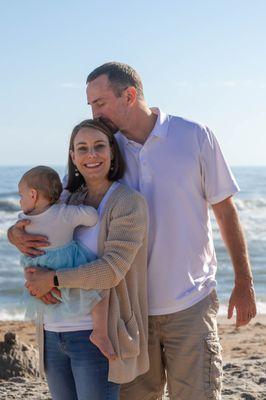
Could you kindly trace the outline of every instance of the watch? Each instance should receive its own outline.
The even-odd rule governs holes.
[[[53,282],[55,287],[58,287],[59,285],[58,276],[55,274],[53,278]]]

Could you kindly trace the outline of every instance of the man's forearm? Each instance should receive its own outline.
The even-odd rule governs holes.
[[[245,285],[248,281],[252,281],[252,275],[246,242],[243,230],[241,226],[237,211],[232,199],[229,199],[224,202],[213,206],[214,213],[223,239],[230,255],[234,269],[235,275],[235,283],[238,284],[244,283]]]
[[[235,285],[229,300],[228,313],[228,319],[232,318],[234,310],[236,310],[236,327],[239,327],[248,324],[250,320],[256,316],[256,304],[255,295],[252,278],[252,274],[249,259],[245,237],[239,219],[237,211],[232,199],[230,198],[213,206],[214,213],[221,232],[222,237],[230,254],[234,269],[235,275]]]

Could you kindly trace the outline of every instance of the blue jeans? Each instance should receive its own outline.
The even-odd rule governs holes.
[[[108,360],[92,342],[88,339],[92,331],[88,330],[86,331],[78,331],[57,333],[48,331],[44,331],[44,358],[45,372],[50,392],[53,400],[118,400],[120,385],[108,381]]]

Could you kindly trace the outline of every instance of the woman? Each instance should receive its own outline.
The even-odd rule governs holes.
[[[76,237],[97,254],[98,258],[94,261],[74,269],[55,271],[41,271],[31,267],[26,274],[26,285],[31,293],[40,298],[46,295],[55,285],[64,288],[99,289],[110,289],[108,324],[108,333],[117,358],[109,362],[89,339],[92,327],[90,315],[86,315],[82,320],[43,325],[41,320],[37,332],[40,353],[41,372],[43,364],[51,394],[55,400],[84,400],[90,398],[94,400],[114,400],[119,398],[119,384],[131,381],[137,376],[148,371],[147,332],[147,299],[146,276],[147,246],[147,213],[146,204],[141,195],[118,182],[124,171],[124,164],[117,144],[110,130],[100,120],[85,120],[75,127],[70,138],[67,189],[70,193],[67,204],[85,204],[98,208],[99,222],[94,228],[87,229],[83,227],[77,228]]]

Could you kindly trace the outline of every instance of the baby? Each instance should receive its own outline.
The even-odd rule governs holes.
[[[29,233],[46,235],[48,238],[50,245],[44,249],[45,254],[36,257],[22,256],[21,261],[24,268],[31,266],[44,267],[56,270],[63,268],[74,268],[93,260],[97,257],[81,242],[73,240],[73,232],[76,227],[82,225],[92,228],[97,222],[98,218],[97,211],[93,208],[85,205],[73,206],[60,203],[59,199],[63,189],[59,176],[56,171],[49,167],[43,166],[37,166],[26,172],[22,177],[19,184],[20,203],[23,213],[19,214],[19,219],[25,219],[30,220],[30,224],[24,229]],[[47,305],[32,296],[27,292],[27,303],[26,316],[31,318],[37,315],[49,323],[67,321],[73,322],[91,312],[93,323],[93,330],[90,339],[103,353],[108,359],[116,359],[115,354],[107,333],[107,322],[109,298],[109,292],[105,291],[62,288],[60,303]]]

